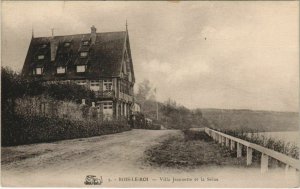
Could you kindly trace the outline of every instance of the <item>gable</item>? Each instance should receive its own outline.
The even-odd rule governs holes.
[[[129,75],[127,76],[130,77],[131,77],[131,81],[134,82],[135,82],[135,79],[133,65],[132,61],[130,45],[129,40],[129,36],[127,32],[126,38],[124,44],[123,55],[122,59],[121,72]]]

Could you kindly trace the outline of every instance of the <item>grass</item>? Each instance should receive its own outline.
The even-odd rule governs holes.
[[[245,158],[236,158],[236,153],[231,151],[226,148],[220,146],[213,141],[205,132],[201,131],[193,131],[187,130],[183,131],[181,135],[173,136],[162,142],[158,145],[153,147],[145,152],[146,158],[146,162],[153,166],[166,167],[176,168],[180,169],[183,168],[187,168],[191,169],[196,168],[203,166],[228,166],[226,165],[235,166],[245,166]]]

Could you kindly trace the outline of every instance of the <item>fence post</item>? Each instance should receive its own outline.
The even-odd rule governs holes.
[[[237,158],[241,157],[242,155],[242,144],[241,144],[237,142]]]
[[[285,170],[285,177],[288,178],[290,178],[288,177],[292,175],[292,174],[296,175],[297,173],[297,172],[296,168],[294,168],[290,166],[287,164],[286,163]]]
[[[224,146],[225,144],[225,139],[222,135],[221,137],[221,145]]]
[[[287,179],[289,170],[289,165],[287,164],[286,163],[285,170],[285,176]]]
[[[218,137],[219,139],[219,143],[223,142],[222,141],[222,137],[219,133]]]
[[[223,146],[223,137],[224,136],[220,135],[221,139],[221,146]]]
[[[225,138],[226,142],[227,143],[225,143],[228,148],[229,145],[229,139],[227,138]]]
[[[251,165],[252,163],[252,152],[253,152],[252,148],[248,147],[247,148],[247,165]]]
[[[235,141],[231,140],[230,145],[230,149],[233,151],[235,147]]]
[[[269,157],[265,154],[262,153],[261,158],[261,173],[266,173],[268,170],[268,161]]]

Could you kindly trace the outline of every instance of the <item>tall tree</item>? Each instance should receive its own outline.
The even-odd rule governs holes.
[[[136,97],[137,101],[141,103],[147,100],[148,98],[149,100],[149,97],[153,95],[153,93],[151,85],[149,80],[147,79],[146,78],[143,82],[139,83],[137,95],[136,93]]]

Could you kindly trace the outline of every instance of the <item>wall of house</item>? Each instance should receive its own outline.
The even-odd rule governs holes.
[[[96,119],[102,120],[103,117],[101,109],[102,108],[94,107],[84,104],[77,104],[72,102],[64,101],[59,101],[51,99],[41,96],[38,97],[28,97],[20,98],[16,100],[16,106],[15,110],[17,114],[31,116],[38,116],[53,117],[66,118],[72,120],[82,120],[89,119],[98,120]]]

